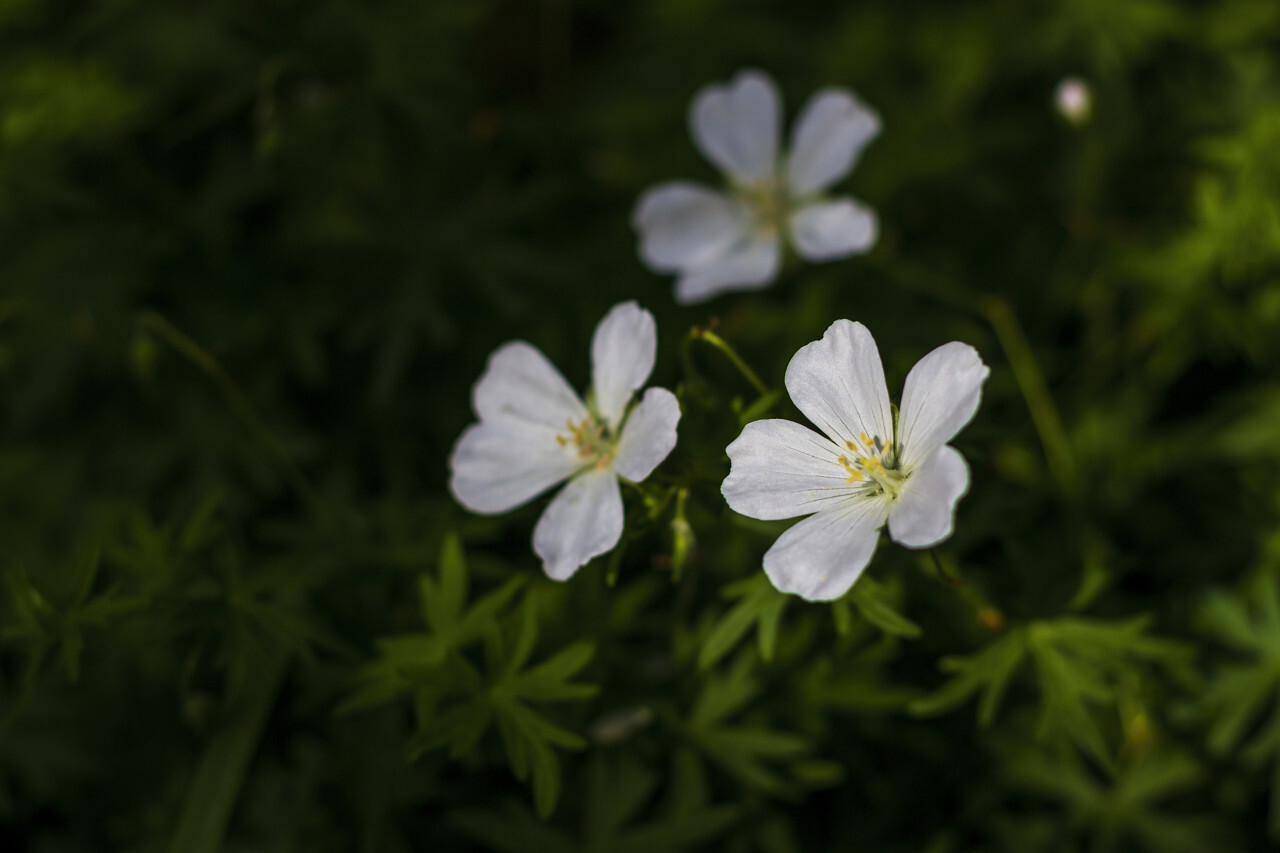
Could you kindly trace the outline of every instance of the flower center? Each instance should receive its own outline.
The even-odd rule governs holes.
[[[892,441],[885,441],[879,436],[870,437],[864,432],[859,434],[858,441],[848,440],[846,446],[853,456],[842,454],[837,461],[848,475],[845,482],[849,484],[861,482],[865,484],[865,491],[869,496],[886,495],[891,499],[897,499],[910,473],[901,469],[899,462],[901,448],[893,445]]]
[[[775,233],[785,226],[790,206],[790,201],[784,183],[776,178],[762,178],[750,184],[740,186],[737,191],[737,198],[753,212],[753,228],[762,233]]]
[[[556,434],[556,440],[562,448],[574,447],[582,464],[604,469],[611,465],[616,451],[617,442],[612,435],[606,424],[595,416],[590,414],[576,425],[571,419],[566,421],[568,435]]]

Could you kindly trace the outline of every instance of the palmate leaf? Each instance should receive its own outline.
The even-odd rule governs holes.
[[[683,733],[703,756],[726,770],[748,786],[776,795],[784,795],[805,787],[820,787],[838,780],[843,769],[836,763],[809,758],[812,746],[806,737],[750,723],[741,724],[728,721],[759,694],[763,685],[751,674],[758,662],[749,648],[741,653],[727,672],[708,674],[683,726]],[[778,772],[781,766],[788,771],[786,777]]]
[[[37,665],[47,651],[57,651],[69,680],[78,680],[86,630],[105,628],[118,619],[138,611],[147,605],[150,597],[143,595],[124,595],[114,585],[96,595],[92,594],[100,563],[96,549],[74,563],[60,591],[42,591],[33,584],[21,566],[15,566],[4,572],[3,577],[10,613],[0,631],[0,641],[21,641],[30,646],[29,652],[33,665]]]
[[[775,652],[780,621],[784,610],[791,597],[777,591],[764,573],[757,573],[753,577],[726,586],[722,592],[723,597],[737,601],[715,624],[705,638],[698,657],[699,668],[704,670],[712,666],[733,650],[754,625],[757,633],[757,648],[763,661],[772,661]],[[853,627],[852,607],[871,625],[890,635],[907,638],[918,638],[922,630],[898,611],[895,590],[864,575],[847,595],[831,603],[831,614],[841,636],[847,636]]]
[[[1062,838],[1062,829],[1088,839],[1088,850],[1126,850],[1136,848],[1153,852],[1237,849],[1220,835],[1220,830],[1201,818],[1183,816],[1159,806],[1164,801],[1199,785],[1204,774],[1200,765],[1183,753],[1166,750],[1144,751],[1104,775],[1088,767],[1074,750],[1065,748],[1054,750],[1017,750],[1005,764],[1006,772],[1019,791],[1031,791],[1060,804],[1068,821],[1059,823],[1058,841],[1070,845],[1063,849],[1081,849],[1079,838]]]
[[[908,708],[917,715],[928,716],[952,710],[965,702],[973,695],[981,693],[977,717],[981,725],[988,726],[992,721],[1011,678],[1026,656],[1025,632],[1017,628],[996,639],[980,652],[966,657],[948,657],[941,660],[939,666],[944,672],[954,673],[954,677],[932,694],[912,702]]]
[[[442,665],[449,653],[481,640],[524,585],[523,576],[514,577],[467,608],[468,572],[460,541],[453,534],[445,539],[438,562],[438,577],[425,574],[419,580],[419,599],[423,617],[430,631],[387,638],[378,641],[379,658],[362,669],[360,685],[339,708],[340,713],[371,707],[391,700],[414,687],[417,681],[406,674],[409,670]]]
[[[776,643],[778,625],[788,598],[775,589],[763,573],[758,573],[751,578],[726,586],[722,592],[723,597],[738,600],[715,625],[705,639],[698,657],[698,667],[704,670],[712,666],[732,650],[754,624],[757,629],[757,639],[761,658],[767,661],[772,659]]]
[[[924,716],[945,712],[980,694],[978,720],[983,727],[991,724],[1012,678],[1026,661],[1032,664],[1040,695],[1038,736],[1067,738],[1104,765],[1110,762],[1110,751],[1096,711],[1116,701],[1116,685],[1135,668],[1148,661],[1172,665],[1186,660],[1190,650],[1178,643],[1146,635],[1149,621],[1145,616],[1116,622],[1073,617],[1031,623],[1012,629],[972,656],[943,658],[939,667],[955,676],[930,695],[910,703],[911,712]]]
[[[453,814],[452,820],[463,832],[489,849],[511,853],[640,853],[697,849],[719,836],[742,817],[741,806],[709,806],[704,790],[695,791],[676,785],[670,791],[665,803],[653,804],[661,788],[659,777],[626,753],[598,752],[590,759],[585,779],[584,812],[579,836],[572,836],[541,822],[525,808],[514,804],[501,811],[466,811]]]
[[[889,635],[911,639],[919,638],[923,629],[900,613],[898,609],[899,589],[881,583],[870,577],[863,575],[855,584],[846,597],[834,603],[833,610],[847,602],[852,604],[867,622]],[[841,624],[838,618],[837,625]]]
[[[495,621],[490,620],[483,632],[486,650],[486,671],[484,675],[464,657],[453,653],[443,661],[401,665],[396,674],[408,687],[416,688],[418,731],[408,748],[412,758],[431,750],[446,748],[454,759],[469,753],[491,727],[496,726],[514,776],[522,781],[531,779],[537,813],[544,818],[552,814],[561,789],[561,772],[555,749],[582,749],[586,740],[548,720],[533,704],[583,700],[594,696],[599,688],[569,680],[590,662],[595,650],[589,642],[575,642],[540,664],[525,668],[536,644],[538,620],[537,596],[529,592],[522,601],[514,635],[508,638]],[[471,615],[443,623],[462,631]]]
[[[414,692],[417,732],[407,748],[412,759],[432,750],[447,749],[452,759],[471,753],[488,730],[496,726],[514,776],[523,781],[531,779],[537,812],[544,818],[552,814],[561,789],[561,773],[555,749],[582,749],[586,741],[557,725],[531,706],[536,704],[583,700],[594,696],[598,687],[570,681],[593,657],[594,647],[588,642],[575,642],[541,663],[527,666],[535,649],[538,631],[538,597],[530,590],[519,605],[517,625],[509,637],[500,621],[524,583],[515,577],[468,607],[468,572],[460,541],[451,535],[443,543],[436,574],[421,577],[419,587],[421,610],[429,631],[380,640],[378,659],[362,669],[362,683],[338,710],[348,712],[386,702],[410,691]],[[482,641],[486,661],[483,673],[461,651]]]
[[[1261,573],[1239,594],[1220,591],[1209,595],[1199,614],[1204,629],[1225,645],[1245,656],[1244,660],[1223,663],[1212,676],[1192,711],[1208,723],[1208,748],[1217,755],[1226,755],[1243,745],[1242,758],[1256,766],[1271,761],[1273,766],[1268,831],[1273,838],[1280,838],[1280,582],[1270,573]],[[1261,724],[1251,740],[1244,740],[1261,718]]]

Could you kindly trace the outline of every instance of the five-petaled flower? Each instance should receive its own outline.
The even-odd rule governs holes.
[[[728,85],[707,86],[694,97],[689,115],[692,137],[703,154],[729,176],[729,193],[682,181],[664,183],[645,192],[633,212],[633,225],[640,233],[639,256],[653,271],[680,274],[674,289],[677,302],[693,304],[725,291],[760,289],[772,282],[779,270],[784,233],[801,257],[814,262],[838,259],[870,249],[878,235],[877,219],[873,211],[849,198],[825,198],[822,193],[851,170],[862,149],[880,132],[879,118],[846,89],[828,88],[813,95],[793,127],[789,152],[784,159],[779,157],[781,97],[774,82],[760,71],[740,71]]]
[[[534,531],[533,546],[550,578],[565,580],[592,558],[613,549],[623,530],[623,507],[618,478],[642,482],[674,448],[680,411],[675,395],[662,388],[649,388],[635,407],[628,408],[634,393],[644,384],[653,369],[656,351],[655,318],[632,301],[616,305],[597,326],[592,343],[592,388],[585,403],[539,349],[520,341],[508,343],[494,352],[473,392],[473,407],[480,421],[466,429],[452,451],[450,488],[457,501],[476,513],[497,514],[516,508],[564,480],[570,480],[544,511]]]
[[[958,342],[945,343],[922,358],[907,375],[899,413],[891,406],[879,353],[870,332],[860,324],[840,319],[830,326],[822,339],[801,347],[788,366],[784,382],[793,402],[823,433],[784,419],[752,421],[727,449],[733,466],[721,489],[732,510],[765,521],[810,515],[784,532],[764,556],[764,569],[777,589],[813,600],[832,600],[846,593],[869,562],[886,521],[891,539],[910,548],[927,548],[951,536],[955,504],[968,488],[969,472],[963,457],[947,444],[975,415],[989,370],[972,346]]]

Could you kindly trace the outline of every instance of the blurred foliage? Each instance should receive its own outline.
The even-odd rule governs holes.
[[[1271,0],[1047,0],[1043,3],[515,0],[180,2],[0,0],[0,810],[0,850],[619,851],[1251,850],[1280,841],[1280,6]],[[800,417],[779,389],[789,357],[841,316],[865,322],[879,342],[892,389],[924,352],[950,339],[974,343],[993,370],[978,417],[957,441],[973,472],[952,539],[927,558],[886,544],[846,599],[822,606],[778,595],[760,572],[761,555],[786,524],[734,517],[719,497],[727,443],[755,417]],[[750,64],[777,77],[791,115],[820,86],[851,87],[885,120],[846,189],[877,208],[883,234],[869,256],[819,266],[789,264],[771,289],[686,308],[637,259],[628,214],[643,189],[676,176],[716,182],[684,126],[692,94]],[[659,320],[657,383],[681,395],[680,445],[643,488],[626,489],[627,531],[620,547],[560,585],[543,578],[528,542],[545,498],[502,518],[471,517],[446,492],[446,457],[471,415],[469,391],[493,348],[516,337],[535,344],[585,388],[590,331],[611,304],[634,297]],[[1092,115],[1074,123],[1054,112],[1053,89],[1068,75],[1091,87]],[[761,389],[727,358],[725,346],[754,370]]]

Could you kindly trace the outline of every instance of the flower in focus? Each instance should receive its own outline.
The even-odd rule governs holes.
[[[846,593],[868,564],[886,521],[891,539],[910,548],[931,547],[951,535],[955,504],[968,488],[969,472],[963,457],[947,444],[975,415],[989,370],[972,346],[958,342],[945,343],[922,358],[907,375],[899,413],[891,406],[878,349],[869,331],[862,324],[840,319],[830,326],[822,339],[801,347],[789,364],[784,381],[792,401],[822,432],[786,420],[774,419],[751,422],[727,449],[733,467],[721,490],[732,510],[763,521],[810,516],[785,531],[764,556],[764,569],[777,589],[811,600],[832,600]]]
[[[623,507],[618,478],[642,482],[674,448],[680,411],[675,395],[662,388],[649,388],[636,406],[628,408],[634,393],[644,384],[654,367],[657,331],[653,316],[631,301],[615,306],[596,327],[592,343],[592,388],[585,403],[541,352],[526,342],[510,342],[494,352],[473,392],[473,407],[480,421],[466,429],[452,451],[450,489],[456,499],[473,513],[496,514],[514,509],[561,482],[570,480],[545,509],[534,531],[533,547],[549,577],[564,581],[589,560],[614,548],[623,530]]]
[[[633,224],[640,235],[639,256],[653,271],[679,274],[674,290],[677,302],[695,303],[728,291],[760,289],[773,281],[779,268],[784,234],[802,258],[817,262],[837,259],[868,250],[876,241],[878,228],[875,212],[847,197],[827,198],[822,193],[851,171],[861,151],[880,131],[879,117],[847,90],[832,88],[817,92],[801,112],[793,128],[788,155],[779,157],[782,99],[774,82],[760,71],[744,70],[727,85],[708,85],[695,96],[688,116],[693,138],[702,153],[729,176],[727,193],[689,182],[668,182],[650,189],[641,197],[633,213]]]

